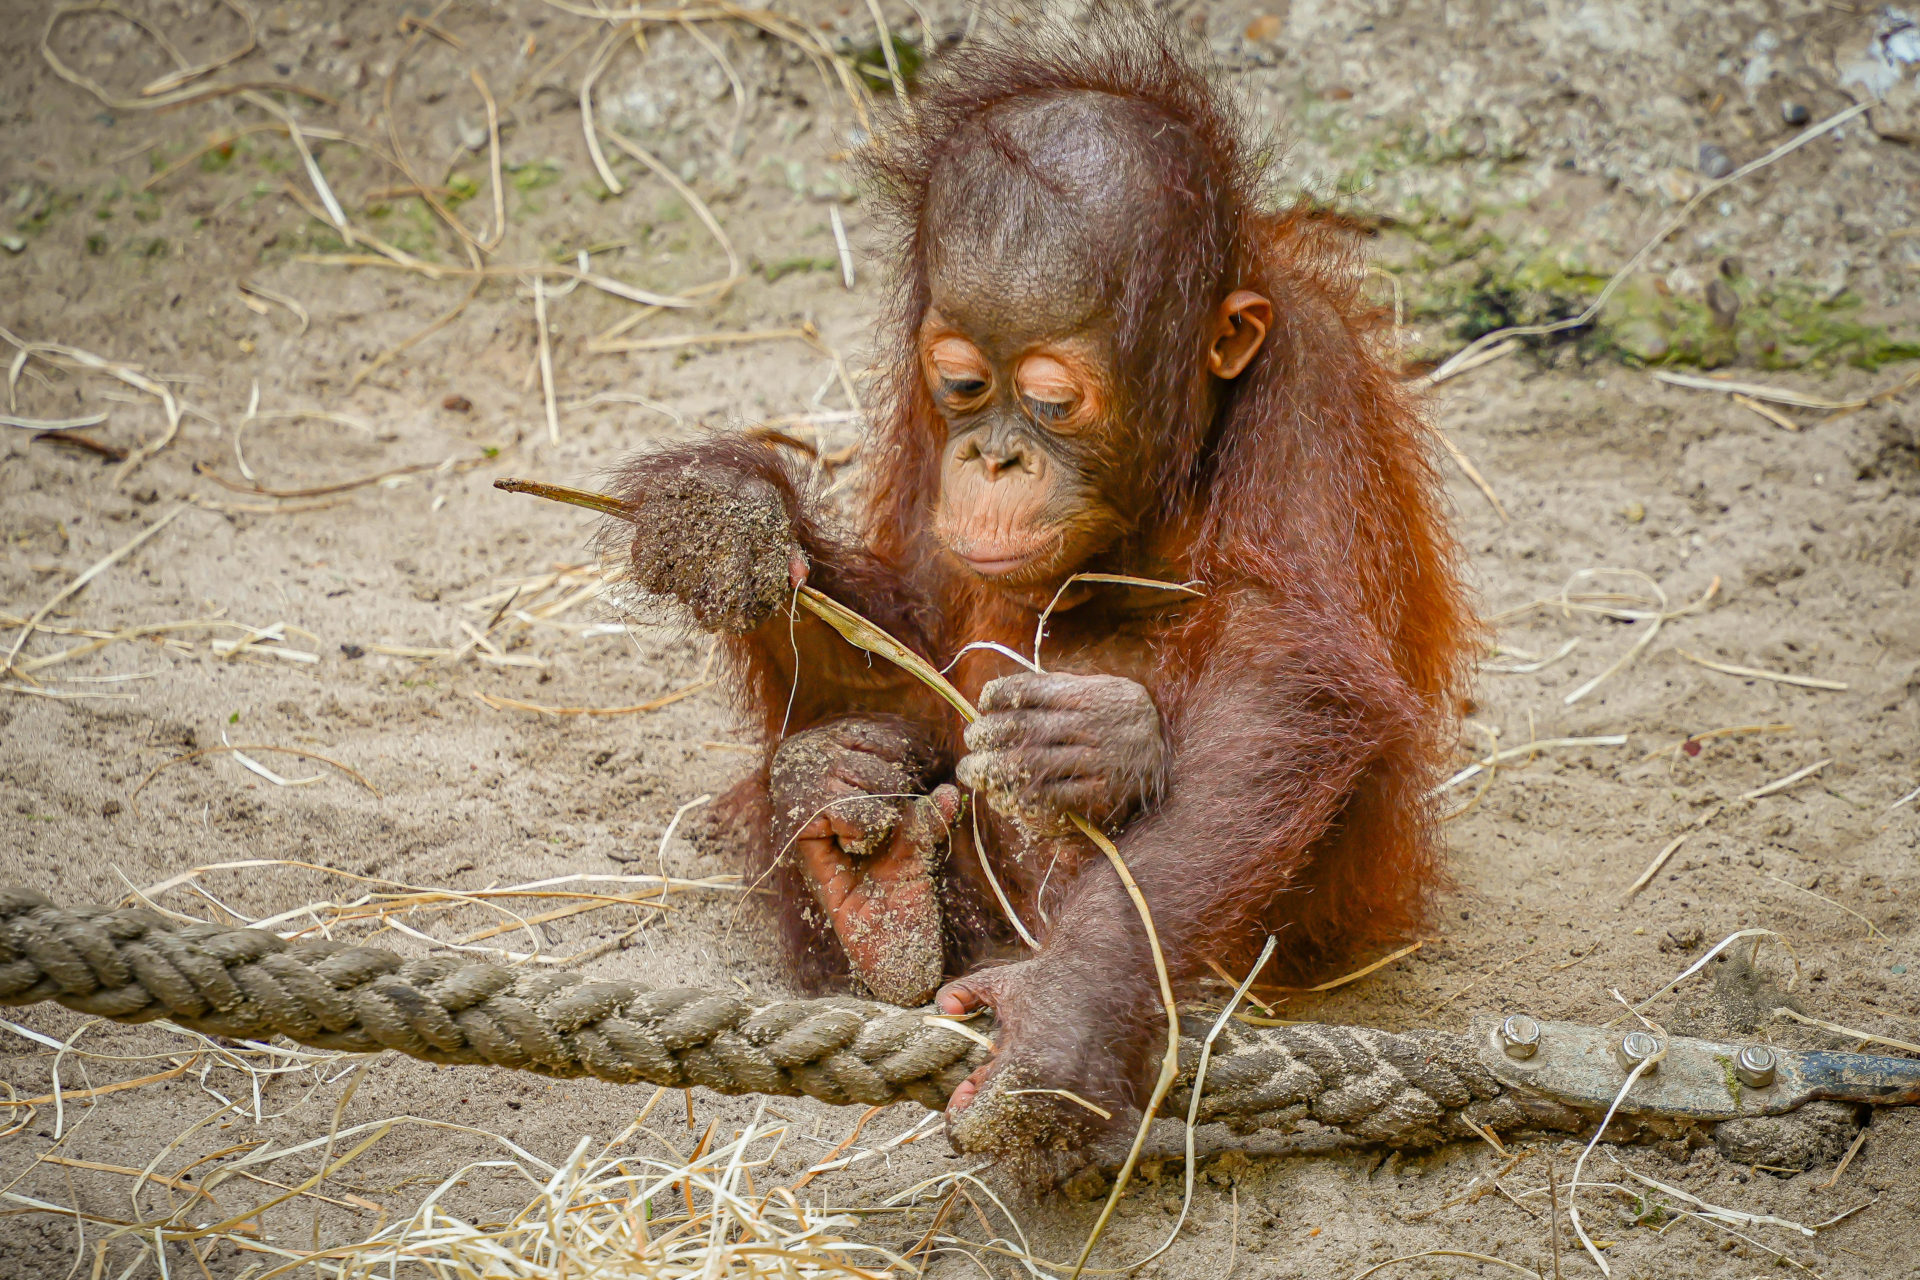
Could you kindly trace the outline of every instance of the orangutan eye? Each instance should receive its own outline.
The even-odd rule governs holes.
[[[1071,401],[1057,401],[1045,400],[1030,396],[1024,396],[1023,401],[1029,413],[1041,421],[1056,422],[1067,417],[1072,411],[1075,404]]]
[[[1062,422],[1072,416],[1082,399],[1083,383],[1074,369],[1061,359],[1045,353],[1036,353],[1021,361],[1016,377],[1022,404],[1028,414],[1037,422],[1050,425]]]
[[[950,407],[964,408],[987,392],[992,382],[991,369],[977,347],[964,338],[950,334],[932,343],[926,350],[926,369],[929,382],[937,398]]]

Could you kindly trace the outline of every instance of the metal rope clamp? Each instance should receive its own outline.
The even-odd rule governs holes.
[[[1506,1087],[1532,1092],[1583,1110],[1602,1111],[1613,1105],[1634,1066],[1666,1049],[1665,1056],[1636,1081],[1618,1109],[1620,1114],[1680,1117],[1706,1122],[1783,1114],[1817,1098],[1882,1106],[1920,1104],[1920,1060],[1851,1053],[1788,1050],[1756,1042],[1728,1043],[1623,1028],[1605,1029],[1574,1023],[1537,1020],[1527,1014],[1515,1014],[1474,1028],[1480,1062]]]

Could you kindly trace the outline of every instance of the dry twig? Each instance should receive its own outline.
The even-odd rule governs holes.
[[[1848,683],[1818,678],[1770,671],[1708,660],[1685,650],[1676,650],[1682,658],[1713,671],[1748,679],[1757,679],[1811,689],[1831,691],[1848,691]]]
[[[267,744],[223,744],[219,746],[198,749],[166,760],[149,771],[128,796],[129,804],[133,804],[141,792],[162,772],[172,767],[195,759],[218,754],[237,754],[244,751],[267,751],[296,756],[325,764],[344,773],[364,787],[377,798],[383,798],[382,793],[363,775],[351,767],[329,757],[303,749]]]
[[[1693,835],[1710,823],[1722,810],[1723,806],[1715,805],[1695,819],[1688,829],[1679,834],[1657,854],[1646,869],[1626,891],[1624,897],[1631,900],[1656,876],[1675,852]]]

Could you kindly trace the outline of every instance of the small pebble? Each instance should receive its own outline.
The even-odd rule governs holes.
[[[1810,119],[1810,112],[1808,107],[1803,103],[1792,101],[1786,101],[1781,103],[1781,114],[1784,122],[1789,125],[1797,126],[1806,124]]]
[[[1893,964],[1890,971],[1895,975],[1904,975],[1907,971],[1907,966],[1904,964]]]
[[[1276,40],[1281,34],[1285,25],[1282,19],[1275,14],[1263,13],[1254,17],[1245,28],[1244,34],[1247,39],[1256,41],[1269,42]]]
[[[1716,144],[1708,143],[1700,145],[1697,166],[1699,172],[1712,179],[1722,178],[1732,173],[1735,167],[1733,160],[1726,150]]]
[[[1710,282],[1706,291],[1706,303],[1716,323],[1725,328],[1731,328],[1736,322],[1741,305],[1739,297],[1733,288],[1722,279],[1716,278]]]
[[[1626,321],[1615,332],[1614,339],[1617,346],[1637,359],[1649,363],[1657,362],[1669,354],[1672,347],[1666,330],[1656,319],[1640,318]]]
[[[470,413],[473,407],[471,401],[463,395],[457,394],[450,394],[443,399],[442,408],[447,411],[461,413]]]

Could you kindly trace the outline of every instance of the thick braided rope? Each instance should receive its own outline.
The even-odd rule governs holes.
[[[1500,1132],[1577,1130],[1588,1120],[1578,1109],[1501,1084],[1478,1059],[1472,1037],[1428,1030],[1394,1034],[1370,1028],[1320,1024],[1255,1028],[1231,1021],[1214,1043],[1197,1113],[1198,1122],[1218,1121],[1239,1132],[1292,1131],[1308,1120],[1355,1138],[1397,1147],[1425,1148],[1447,1140],[1477,1136],[1475,1127]],[[1182,1018],[1181,1075],[1163,1114],[1185,1116],[1191,1101],[1191,1083],[1208,1023]]]
[[[705,1087],[721,1093],[805,1094],[832,1103],[882,1104],[910,1098],[936,1111],[986,1054],[972,1039],[925,1021],[922,1013],[855,999],[788,1001],[757,1008],[731,994],[687,988],[652,990],[626,982],[589,981],[573,973],[533,973],[463,958],[404,959],[384,950],[324,943],[290,943],[262,930],[175,925],[147,911],[60,907],[28,889],[0,887],[0,1005],[22,1005],[51,1000],[81,1012],[129,1023],[165,1018],[191,1029],[236,1038],[282,1037],[312,1047],[359,1052],[388,1049],[438,1063],[481,1063],[563,1077],[591,1076],[612,1082]]]
[[[533,973],[465,958],[404,959],[384,950],[319,942],[290,943],[266,931],[199,925],[181,927],[145,910],[58,907],[35,891],[0,886],[0,1006],[55,1002],[81,1012],[131,1024],[163,1018],[196,1030],[236,1038],[283,1037],[308,1046],[357,1052],[391,1050],[438,1063],[480,1063],[556,1076],[710,1089],[720,1093],[804,1094],[831,1103],[882,1104],[907,1099],[937,1111],[986,1054],[983,1046],[913,1010],[850,998],[791,1000],[756,1007],[729,993],[684,988],[658,990],[567,973]],[[1504,1089],[1478,1062],[1467,1036],[1313,1025],[1260,1029],[1231,1024],[1214,1045],[1198,1116],[1243,1130],[1292,1129],[1306,1119],[1388,1146],[1425,1146],[1472,1133],[1466,1121],[1499,1131],[1575,1128],[1579,1114],[1553,1103]],[[1164,1114],[1184,1116],[1204,1026],[1183,1024],[1182,1078]]]

